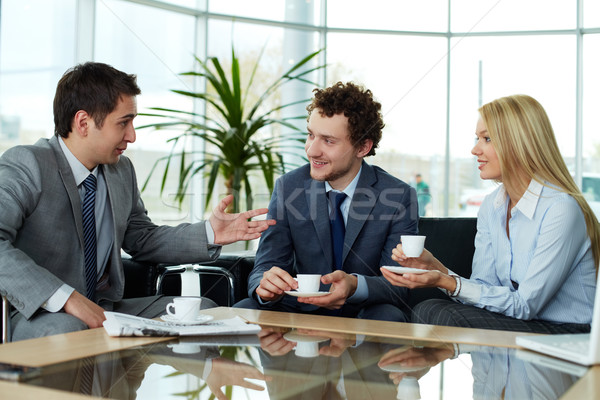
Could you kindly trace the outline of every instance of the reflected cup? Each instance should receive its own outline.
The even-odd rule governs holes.
[[[414,400],[421,399],[420,391],[420,387],[417,378],[412,376],[404,376],[398,385],[397,398],[399,400]]]
[[[319,355],[319,342],[302,342],[298,341],[296,345],[295,350],[295,355],[299,357],[308,358],[315,357]]]
[[[185,343],[168,344],[167,346],[172,349],[173,352],[179,354],[194,354],[200,352],[201,348],[201,344],[191,343],[187,343],[183,342]]]

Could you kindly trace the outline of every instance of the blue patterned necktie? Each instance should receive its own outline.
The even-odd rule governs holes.
[[[86,295],[90,300],[94,300],[95,289],[97,281],[97,252],[96,235],[95,212],[95,202],[97,182],[96,178],[92,173],[82,182],[85,189],[85,194],[82,207],[83,230],[84,236],[84,260],[87,291]]]
[[[342,212],[340,207],[342,203],[347,196],[344,192],[335,192],[332,190],[328,192],[330,204],[330,213],[329,217],[330,219],[333,250],[333,262],[335,269],[342,269],[342,265],[345,231],[345,226]]]

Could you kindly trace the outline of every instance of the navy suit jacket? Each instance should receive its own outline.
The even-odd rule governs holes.
[[[363,161],[361,174],[350,206],[346,228],[343,257],[343,270],[347,273],[365,276],[369,293],[368,299],[357,306],[388,303],[402,307],[405,303],[407,289],[393,286],[381,276],[380,265],[398,265],[391,259],[392,249],[399,243],[401,234],[416,234],[418,229],[418,210],[416,190],[378,167],[370,165]],[[257,252],[254,267],[249,277],[249,295],[253,298],[264,272],[276,265],[294,276],[298,273],[327,274],[333,272],[333,253],[325,183],[310,178],[310,164],[301,167],[282,176],[277,180],[269,206],[269,217],[278,222],[263,233]],[[305,311],[315,310],[315,306],[299,303],[290,296],[285,296],[279,301]]]

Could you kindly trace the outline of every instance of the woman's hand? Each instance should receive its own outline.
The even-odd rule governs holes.
[[[406,287],[412,289],[416,288],[435,287],[442,287],[442,283],[447,276],[455,285],[453,278],[436,270],[431,270],[427,272],[415,274],[416,273],[409,273],[399,274],[391,271],[385,268],[380,268],[381,272],[385,279],[389,281],[392,285],[397,286]],[[418,268],[418,267],[412,265],[409,267]]]
[[[405,267],[425,269],[434,271],[436,270],[446,274],[448,273],[448,269],[425,248],[419,257],[407,257],[402,250],[402,244],[398,244],[392,251],[392,259]]]

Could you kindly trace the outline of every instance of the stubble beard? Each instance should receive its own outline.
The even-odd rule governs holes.
[[[317,181],[325,181],[330,182],[335,181],[343,177],[351,171],[352,165],[347,165],[346,167],[340,170],[336,171],[332,171],[328,174],[322,177],[318,177],[314,175],[312,168],[310,172],[311,178]]]

